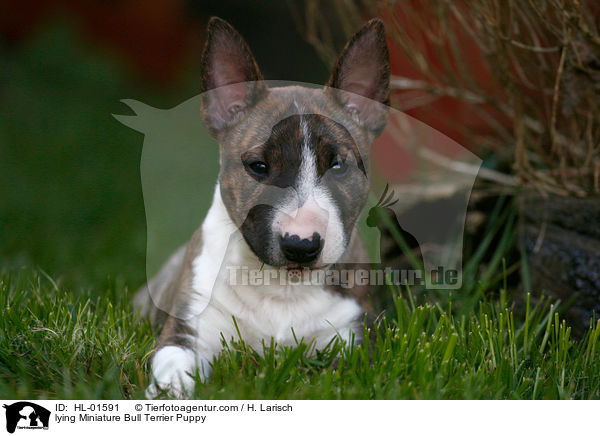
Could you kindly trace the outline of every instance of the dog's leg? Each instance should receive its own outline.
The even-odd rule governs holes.
[[[205,356],[191,349],[173,345],[161,347],[157,352],[152,360],[152,373],[153,381],[146,391],[147,398],[151,399],[156,397],[162,390],[166,390],[172,395],[178,398],[187,398],[193,393],[194,385],[194,378],[192,377],[197,371],[201,381],[203,381],[209,376],[211,369],[209,361]]]
[[[186,398],[193,392],[194,382],[193,376],[197,371],[202,382],[209,376],[211,368],[209,363],[212,358],[210,353],[202,352],[196,339],[196,332],[186,320],[171,315],[167,321],[160,338],[158,347],[152,359],[152,383],[145,393],[148,398],[152,398],[159,394],[162,389],[179,398]]]

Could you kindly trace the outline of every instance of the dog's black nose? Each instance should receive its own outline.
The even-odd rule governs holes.
[[[297,235],[290,236],[288,233],[280,237],[280,246],[284,255],[288,261],[298,263],[308,263],[314,261],[319,255],[324,245],[319,233],[314,232],[311,239],[302,239]]]

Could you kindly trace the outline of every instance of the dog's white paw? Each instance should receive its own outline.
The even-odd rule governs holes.
[[[195,374],[197,369],[200,376],[201,381],[205,380],[210,370],[207,360],[198,356],[191,350],[175,346],[166,346],[157,351],[152,361],[152,383],[146,390],[146,397],[150,399],[154,398],[164,391],[168,391],[170,395],[180,399],[187,398],[193,393],[195,382],[194,378],[189,374]]]

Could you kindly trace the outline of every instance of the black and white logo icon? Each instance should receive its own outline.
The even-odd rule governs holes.
[[[6,416],[6,430],[10,433],[14,433],[16,429],[48,429],[49,421],[51,412],[43,407],[31,402],[22,401],[8,405],[4,405]]]

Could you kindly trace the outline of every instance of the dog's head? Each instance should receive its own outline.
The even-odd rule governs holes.
[[[221,167],[219,178],[221,196],[231,218],[241,231],[246,242],[260,260],[270,265],[294,268],[303,266],[318,267],[339,261],[345,251],[368,195],[369,146],[386,125],[388,115],[385,105],[389,98],[389,59],[382,21],[372,20],[356,33],[343,50],[326,87],[316,89],[295,86],[268,88],[250,50],[240,35],[225,21],[213,17],[208,26],[208,35],[203,57],[202,96],[202,117],[205,125],[220,144]]]

